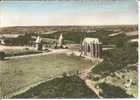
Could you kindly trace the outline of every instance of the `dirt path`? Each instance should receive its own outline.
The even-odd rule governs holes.
[[[95,61],[96,62],[91,68],[83,70],[79,76],[82,80],[84,80],[86,85],[93,91],[94,91],[96,95],[100,98],[104,98],[101,96],[100,95],[100,94],[102,91],[98,85],[98,83],[97,82],[90,79],[90,75],[91,71],[95,66],[103,61],[103,59],[97,59],[99,60]]]

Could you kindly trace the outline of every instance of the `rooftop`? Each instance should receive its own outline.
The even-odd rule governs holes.
[[[84,38],[83,42],[90,43],[100,43],[98,38]]]

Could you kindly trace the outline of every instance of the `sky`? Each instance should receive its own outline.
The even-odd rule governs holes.
[[[134,24],[138,24],[138,5],[136,1],[137,0],[45,0],[40,1],[42,0],[38,1],[1,1],[0,4],[0,27],[13,26],[33,26],[52,25],[107,25]]]

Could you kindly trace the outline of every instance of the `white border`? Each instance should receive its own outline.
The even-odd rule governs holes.
[[[139,69],[140,65],[140,61],[139,56],[140,58],[140,52],[139,54],[140,50],[140,44],[138,46],[138,97],[136,98],[127,98],[123,99],[123,98],[120,99],[116,98],[118,99],[112,98],[111,100],[115,100],[113,99],[118,100],[124,99],[122,100],[129,100],[127,99],[132,100],[139,100],[140,98],[140,91],[139,93],[140,89],[139,83],[140,81],[139,82],[140,78],[140,74]],[[139,15],[138,20],[138,21],[140,25],[140,0],[136,0],[137,3],[138,1],[138,17]],[[27,99],[30,100],[63,100],[58,98],[56,99]],[[140,34],[140,26],[139,24],[138,26],[138,34]],[[26,99],[12,99],[15,100],[28,100]],[[138,43],[140,43],[140,39],[139,37],[138,39]],[[99,100],[97,99],[90,99],[93,100]],[[75,100],[73,99],[67,99],[69,100]],[[81,100],[82,99],[75,99],[77,100]],[[103,99],[105,100],[109,100],[110,99]],[[82,100],[87,100],[88,99],[84,99]],[[6,99],[2,99],[0,100],[4,100]],[[7,99],[5,100],[9,100],[11,99]],[[62,99],[65,100],[66,100],[66,99]]]

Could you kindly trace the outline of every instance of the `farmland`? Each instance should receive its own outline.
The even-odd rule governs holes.
[[[47,80],[47,79],[56,77],[61,75],[65,72],[71,72],[75,71],[80,70],[86,67],[87,68],[92,66],[92,62],[88,61],[86,61],[78,57],[72,56],[68,56],[64,54],[60,54],[56,55],[57,54],[53,54],[49,55],[35,57],[32,57],[16,59],[12,59],[3,61],[0,61],[1,68],[1,72],[2,72],[0,77],[2,78],[1,82],[2,90],[2,96],[5,96],[17,91],[28,86],[38,82],[42,80]]]
[[[13,97],[14,98],[36,98],[34,99],[41,98],[91,98],[98,98],[94,91],[91,91],[87,85],[86,86],[85,82],[78,77],[74,75],[75,76],[73,76],[58,78],[45,82],[28,90],[28,91]],[[120,97],[121,98],[129,98],[133,96],[130,96],[122,89],[116,86],[109,84],[103,82],[99,84],[102,89],[103,93],[101,94],[103,97],[110,98],[116,97],[116,98]]]
[[[40,53],[43,51],[39,51],[32,49],[34,48],[29,47],[17,46],[6,46],[0,45],[0,51],[4,51],[5,53],[6,58],[7,57],[14,56],[22,55],[35,54]]]
[[[20,93],[13,98],[46,98],[50,97],[53,98],[57,97],[64,98],[72,97],[76,98],[83,97],[89,97],[96,98],[93,91],[90,91],[82,80],[78,76],[74,76],[57,78],[57,76],[62,76],[63,72],[70,73],[77,72],[77,70],[81,70],[93,66],[93,62],[86,60],[81,57],[77,57],[72,55],[58,54],[51,54],[47,55],[40,56],[15,59],[11,59],[0,61],[0,65],[2,65],[1,69],[1,75],[2,81],[1,79],[2,89],[2,96],[6,96],[12,93],[23,89],[24,88],[39,82],[43,80],[45,82],[36,86],[35,86],[27,91]],[[138,41],[131,42],[132,39],[138,39],[138,32],[135,30],[138,28],[129,28],[132,26],[126,27],[128,26],[120,27],[118,26],[121,31],[116,33],[113,28],[104,27],[100,29],[96,29],[96,31],[92,32],[71,31],[65,31],[67,28],[60,31],[62,29],[51,34],[39,34],[43,41],[48,43],[49,47],[55,45],[56,37],[57,39],[62,32],[66,45],[72,46],[67,49],[73,50],[71,47],[75,46],[78,51],[80,48],[80,44],[83,38],[88,37],[98,38],[102,42],[103,46],[103,62],[95,66],[89,74],[92,81],[96,81],[102,90],[102,97],[106,98],[119,97],[137,97],[138,95]],[[128,84],[128,80],[132,80],[132,84],[129,88],[124,86],[127,82]],[[45,81],[51,78],[54,80]]]
[[[102,96],[106,98],[118,97],[122,98],[127,97],[137,97],[138,93],[138,70],[137,66],[138,56],[137,50],[138,44],[137,42],[132,43],[130,42],[129,41],[134,38],[137,38],[138,36],[137,32],[135,32],[134,36],[128,36],[129,32],[125,31],[120,34],[110,37],[110,34],[113,34],[113,31],[108,31],[104,29],[102,30],[100,30],[93,33],[70,32],[63,32],[63,34],[64,38],[68,40],[73,41],[76,43],[80,43],[81,39],[84,35],[87,37],[98,37],[101,41],[103,43],[103,47],[111,47],[112,44],[112,49],[103,51],[103,57],[104,61],[93,68],[91,73],[90,73],[92,80],[99,82],[99,85],[102,90],[103,91]],[[42,85],[46,84],[46,88],[51,86],[52,83],[50,82],[45,82],[47,83],[42,84],[37,87],[35,87],[32,89],[22,94],[17,96],[17,97],[21,98],[26,97],[32,97],[31,93],[35,93],[38,91],[35,89],[39,89],[43,92],[37,94],[38,97],[41,98],[44,96],[47,97],[51,96],[52,97],[67,97],[68,95],[69,94],[70,95],[69,91],[65,90],[61,92],[63,93],[57,94],[59,92],[57,91],[53,91],[52,96],[47,94],[48,93],[49,93],[49,90],[41,89],[41,86],[44,86]],[[60,34],[58,33],[54,33],[56,34],[42,35],[42,37],[56,38],[54,37]],[[132,84],[130,88],[129,89],[125,87],[125,83],[126,84],[128,80],[132,80]],[[62,87],[60,87],[56,85],[56,86],[51,89],[53,89],[57,88],[61,90]],[[74,83],[78,85],[79,83],[79,85],[81,84],[76,81]],[[72,83],[65,82],[67,83],[64,84],[67,84],[72,85]],[[81,93],[80,92],[75,90],[77,93],[77,95]],[[74,94],[71,94],[71,97],[74,97]],[[44,91],[46,94],[44,95],[43,96]],[[69,88],[73,88],[73,86],[72,86]],[[68,94],[67,95],[63,95],[64,92],[64,94]],[[81,86],[77,87],[79,89],[80,87]],[[90,93],[88,96],[90,97]],[[78,97],[82,97],[82,94],[81,96]],[[56,81],[59,82],[59,81],[60,80]],[[82,91],[85,89],[81,90]],[[35,97],[34,95],[33,98]]]
[[[60,78],[56,78],[47,82],[45,82],[33,88],[32,88],[26,92],[13,97],[14,98],[65,98],[63,97],[68,98],[97,98],[96,94],[86,86],[85,82],[78,77],[76,76],[65,77],[67,76]]]

